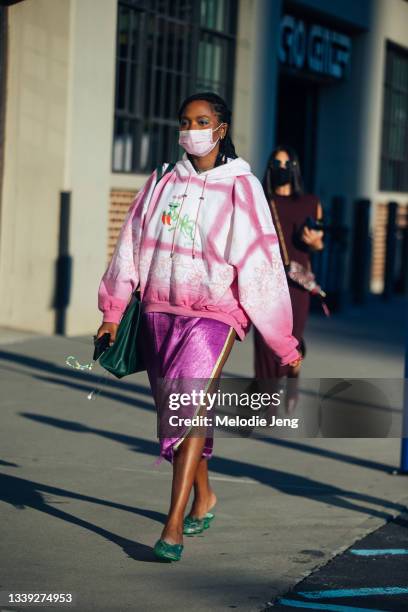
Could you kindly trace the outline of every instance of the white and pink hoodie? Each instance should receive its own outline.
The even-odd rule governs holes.
[[[297,358],[297,341],[292,335],[292,312],[286,277],[281,259],[277,237],[267,202],[261,185],[244,160],[238,158],[199,175],[185,155],[182,160],[156,184],[156,171],[152,174],[143,189],[139,191],[127,215],[111,262],[102,279],[99,290],[99,308],[104,314],[104,322],[119,322],[132,293],[139,284],[145,312],[163,312],[196,317],[209,317],[226,323],[234,328],[242,341],[252,321],[283,366]]]

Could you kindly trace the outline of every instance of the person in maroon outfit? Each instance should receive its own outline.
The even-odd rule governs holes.
[[[306,268],[311,268],[311,252],[323,249],[323,231],[308,228],[305,224],[308,217],[319,222],[322,218],[322,208],[318,198],[313,195],[304,193],[303,189],[298,157],[290,147],[279,146],[271,154],[263,182],[264,191],[270,206],[272,217],[278,234],[282,258],[285,264],[290,260],[294,260]],[[300,371],[300,363],[297,367],[280,366],[271,350],[267,347],[259,333],[255,330],[254,335],[255,379],[278,379],[282,377],[297,378]],[[298,340],[303,357],[305,353],[305,344],[303,338],[304,331],[310,307],[310,294],[307,290],[288,278],[288,283],[293,312],[293,334]]]

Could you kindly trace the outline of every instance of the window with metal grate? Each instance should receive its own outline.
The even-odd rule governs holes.
[[[135,173],[152,171],[160,162],[178,159],[177,133],[178,129],[177,112],[181,101],[188,95],[197,91],[214,91],[224,97],[231,105],[232,94],[237,14],[237,0],[118,0],[118,11],[116,67],[115,109],[112,160],[113,172]]]
[[[385,191],[408,192],[408,51],[388,42],[386,53],[383,114],[382,143],[381,156],[380,183],[380,189]]]

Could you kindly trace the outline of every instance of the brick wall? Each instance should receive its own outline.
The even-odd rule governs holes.
[[[373,233],[371,275],[371,284],[373,292],[380,292],[383,288],[386,251],[386,235],[387,227],[388,203],[377,203],[375,210]],[[397,226],[400,230],[408,226],[408,205],[400,204],[397,211]]]
[[[107,256],[109,262],[113,253],[124,219],[131,204],[135,197],[136,193],[135,191],[116,190],[111,190],[110,197],[108,232]]]

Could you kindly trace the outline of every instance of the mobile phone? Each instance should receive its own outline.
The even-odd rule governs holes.
[[[321,220],[313,219],[313,218],[309,216],[306,220],[305,225],[308,229],[312,230],[316,230],[319,231],[324,230],[324,225],[322,221]]]
[[[109,347],[110,339],[110,333],[106,333],[101,336],[102,337],[96,338],[94,340],[94,347],[93,361],[97,361],[104,351]]]

